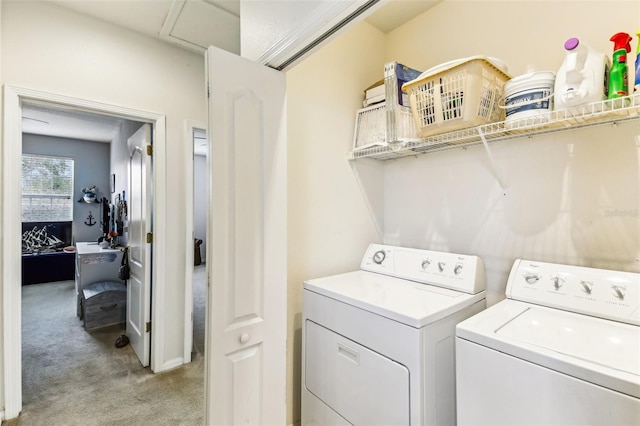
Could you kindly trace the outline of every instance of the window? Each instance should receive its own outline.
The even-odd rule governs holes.
[[[70,158],[56,157],[28,154],[22,154],[22,222],[28,222],[73,221],[73,192],[74,160]]]

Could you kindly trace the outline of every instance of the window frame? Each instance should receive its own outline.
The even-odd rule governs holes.
[[[23,180],[21,183],[21,219],[23,223],[48,222],[72,222],[74,219],[74,206],[73,197],[75,186],[75,158],[66,156],[31,153],[27,153],[23,152],[21,156],[22,162],[27,157],[42,159],[48,159],[61,160],[66,162],[70,162],[70,189],[69,194],[25,193],[24,184],[24,168],[21,172],[21,177]],[[33,199],[45,199],[52,200],[66,199],[70,201],[69,208],[69,216],[63,219],[59,217],[51,217],[47,218],[41,217],[35,218],[31,215],[30,217],[25,217],[24,200],[31,200]]]

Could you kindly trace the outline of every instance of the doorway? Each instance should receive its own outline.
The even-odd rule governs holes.
[[[206,124],[191,120],[185,120],[185,141],[191,142],[186,144],[187,148],[187,155],[186,174],[192,178],[187,180],[186,201],[186,216],[187,234],[185,260],[185,323],[184,363],[192,362],[195,354],[204,354],[205,341],[204,324],[206,320],[206,302],[208,287],[207,241],[207,228],[209,221],[209,208],[207,199],[209,178],[208,165],[210,149],[208,145]],[[196,255],[199,250],[199,263]]]
[[[21,281],[21,264],[20,253],[17,249],[21,239],[20,227],[16,226],[21,220],[21,184],[22,126],[22,108],[25,103],[44,104],[69,110],[97,113],[128,120],[151,124],[153,128],[154,151],[156,167],[153,176],[153,185],[157,190],[153,202],[158,238],[163,239],[165,218],[163,209],[158,208],[166,203],[164,196],[166,184],[164,171],[166,144],[164,115],[110,105],[11,86],[5,86],[4,99],[4,122],[2,170],[2,203],[3,207],[2,226],[4,237],[2,241],[3,277],[2,283],[3,301],[3,334],[5,338],[4,380],[5,418],[17,417],[22,407]],[[164,250],[160,248],[153,251],[154,287],[152,302],[155,307],[152,320],[162,318],[164,302],[164,274],[155,270],[166,263]],[[164,327],[162,321],[158,319],[155,323],[154,333],[151,337],[151,370],[157,372],[162,370],[163,340]]]

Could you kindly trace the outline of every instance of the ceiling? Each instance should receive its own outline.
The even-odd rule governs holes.
[[[22,108],[22,132],[26,133],[99,142],[111,142],[119,130],[121,125],[124,120],[119,118],[85,112],[46,105],[34,104],[24,104]]]
[[[239,55],[240,51],[240,0],[46,0],[62,7],[85,15],[193,50],[203,52],[210,44]],[[381,0],[382,6],[375,9],[366,19],[371,24],[384,33],[389,32],[416,16],[431,8],[442,0]]]
[[[45,0],[51,3],[83,15],[89,16],[193,51],[203,52],[207,46],[213,45],[236,54],[240,52],[240,0]],[[24,105],[23,110],[23,132],[29,133],[103,142],[110,142],[122,123],[121,119],[39,105]],[[387,33],[434,6],[442,0],[386,0],[384,4],[364,19],[383,33]]]

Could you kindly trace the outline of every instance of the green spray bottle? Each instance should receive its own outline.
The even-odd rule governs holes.
[[[614,42],[613,60],[609,76],[608,91],[608,98],[611,99],[629,95],[627,60],[627,53],[631,51],[630,42],[632,39],[629,34],[620,32],[611,37],[610,41]]]

